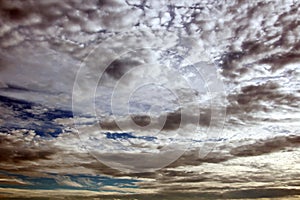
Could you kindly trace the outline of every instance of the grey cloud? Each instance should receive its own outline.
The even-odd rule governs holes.
[[[241,189],[232,191],[226,190],[222,191],[204,191],[202,192],[198,191],[194,192],[178,191],[170,191],[156,194],[152,193],[142,194],[98,194],[94,192],[91,192],[79,190],[60,190],[55,192],[51,191],[48,192],[51,199],[61,199],[62,197],[67,198],[77,199],[79,200],[88,198],[99,198],[104,200],[108,200],[116,198],[120,200],[142,199],[145,200],[161,199],[168,200],[184,200],[188,199],[193,200],[219,199],[241,199],[248,198],[247,193],[252,199],[265,198],[276,198],[276,197],[289,199],[294,200],[298,199],[299,195],[299,190],[295,189],[287,189],[261,188],[255,189]],[[36,190],[29,193],[25,190],[20,190],[24,195],[21,199],[31,199],[35,200],[39,199],[44,198],[44,191]],[[14,190],[6,189],[6,192],[9,198],[19,198],[21,195],[16,194]]]
[[[151,182],[142,183],[140,187],[151,188],[161,188],[159,194],[165,194],[169,192],[173,193],[174,192],[199,194],[201,190],[204,194],[208,192],[213,192],[213,194],[222,194],[222,198],[228,199],[243,198],[250,198],[275,197],[283,197],[291,195],[299,195],[299,191],[297,190],[286,188],[286,185],[293,185],[297,184],[299,175],[297,167],[292,165],[289,163],[284,163],[286,169],[283,169],[275,164],[274,163],[274,159],[268,159],[280,154],[265,154],[265,156],[255,159],[247,157],[239,159],[238,157],[233,157],[234,159],[223,162],[210,164],[201,163],[202,165],[189,165],[178,170],[180,168],[168,168],[160,170],[155,183]],[[297,163],[297,159],[290,157],[293,163]],[[286,156],[290,156],[294,153],[290,151]],[[286,172],[287,169],[290,170],[288,174]],[[262,162],[258,161],[262,158]],[[296,149],[295,154],[297,155]]]
[[[0,15],[6,20],[4,21],[19,22],[24,22],[24,20],[28,18],[34,9],[30,3],[28,3],[20,1],[12,2],[14,3],[2,1],[0,3]]]
[[[236,101],[239,105],[241,109],[243,109],[247,112],[249,112],[257,110],[263,110],[263,105],[261,105],[259,101],[272,101],[277,100],[273,97],[280,97],[279,90],[278,92],[279,85],[270,81],[264,84],[255,86],[254,85],[246,86],[242,88],[240,93],[236,94],[229,95],[230,102]],[[282,98],[285,95],[281,95]]]
[[[219,64],[223,70],[222,74],[226,77],[229,77],[234,80],[239,80],[239,78],[245,76],[247,72],[251,71],[251,67],[255,64],[269,64],[272,66],[271,71],[275,71],[278,69],[282,68],[287,64],[294,63],[300,60],[297,52],[299,41],[292,42],[291,38],[293,38],[297,31],[297,24],[299,23],[294,20],[287,20],[287,16],[291,18],[298,15],[296,9],[297,11],[298,4],[291,4],[291,9],[287,11],[283,10],[278,13],[276,20],[271,20],[270,24],[272,27],[260,29],[261,28],[253,27],[248,22],[257,16],[255,13],[265,12],[263,11],[271,5],[261,2],[257,3],[261,6],[252,5],[253,7],[245,10],[245,16],[247,16],[246,21],[243,16],[236,17],[236,19],[241,25],[232,31],[235,38],[243,38],[245,33],[249,30],[251,30],[254,37],[253,39],[245,40],[239,43],[239,48],[232,48],[232,50],[225,52],[219,56]],[[279,2],[274,3],[270,8],[275,11],[279,9],[279,8],[284,5]],[[277,51],[279,46],[288,49],[293,46],[292,51],[288,52],[282,50],[279,54]],[[268,12],[264,17],[268,18],[272,18],[272,12]],[[239,51],[233,50],[235,49],[239,49]]]
[[[258,111],[268,112],[272,112],[273,110],[282,106],[296,107],[297,103],[300,99],[296,93],[287,93],[283,90],[283,87],[279,85],[277,81],[269,81],[263,84],[255,85],[250,85],[242,87],[240,92],[233,93],[228,95],[228,99],[230,103],[227,107],[227,113],[234,115],[243,113],[251,116],[252,111],[254,113]]]
[[[32,161],[47,160],[51,159],[50,157],[56,153],[55,149],[48,146],[47,147],[42,149],[38,146],[34,146],[34,142],[30,143],[31,142],[26,141],[26,137],[14,137],[11,135],[2,135],[4,134],[0,135],[1,152],[0,159],[2,164],[7,163],[15,163],[15,164],[24,162],[28,161]]]
[[[132,120],[139,126],[146,126],[151,123],[151,119],[150,116],[144,115],[133,115],[135,116],[131,116]]]
[[[128,70],[128,69],[132,68],[141,64],[142,63],[131,59],[125,59],[123,60],[117,60],[112,63],[106,68],[105,72],[110,76],[117,80],[121,78]]]
[[[300,194],[300,190],[294,189],[284,189],[278,188],[280,189],[266,188],[242,189],[232,191],[226,190],[222,192],[193,192],[190,194],[186,194],[183,190],[181,193],[177,192],[179,189],[178,187],[177,189],[169,191],[170,193],[165,194],[161,194],[161,197],[161,198],[165,197],[167,199],[177,198],[178,199],[232,199],[253,198],[253,199],[260,198],[276,198],[274,197],[288,198],[291,196]],[[156,195],[159,197],[160,195]]]
[[[222,195],[226,198],[238,199],[243,198],[279,198],[287,198],[293,195],[298,195],[300,194],[300,190],[294,189],[288,189],[280,188],[276,189],[270,188],[258,188],[254,189],[249,189],[234,191],[229,191]]]
[[[195,150],[187,151],[186,153],[177,160],[170,165],[169,167],[187,166],[190,165],[195,166],[200,165],[204,163],[218,163],[223,162],[233,157],[225,152],[217,151],[208,153],[204,158],[200,157],[199,153],[199,149],[197,149]]]
[[[184,36],[192,36],[213,55],[211,60],[215,59],[228,90],[228,113],[242,122],[250,121],[259,126],[266,122],[279,120],[262,116],[275,110],[281,113],[287,108],[286,119],[291,120],[289,113],[298,111],[299,94],[297,69],[292,69],[281,74],[277,74],[287,66],[285,65],[299,62],[299,24],[298,20],[299,1],[253,2],[234,1],[230,2],[214,1],[207,3],[194,3],[166,2],[162,4],[146,1],[91,1],[84,3],[80,1],[37,1],[0,1],[0,16],[4,23],[0,26],[0,45],[2,51],[15,56],[9,59],[1,54],[0,67],[2,76],[0,82],[1,87],[11,90],[39,90],[41,99],[49,99],[43,92],[54,92],[55,104],[62,100],[58,93],[71,91],[76,67],[77,62],[70,58],[81,59],[85,57],[93,46],[114,35],[122,36],[134,29],[145,27],[155,35],[149,41],[158,40],[159,36],[153,29],[160,29],[164,32],[178,32]],[[285,152],[296,151],[299,146],[299,136],[284,136],[260,140],[249,140],[249,143],[239,140],[224,145],[223,149],[217,149],[203,158],[199,158],[196,151],[189,151],[166,169],[153,173],[126,174],[125,175],[152,178],[156,182],[143,187],[160,188],[163,194],[145,196],[141,195],[120,198],[138,198],[147,199],[156,198],[176,199],[223,198],[233,198],[286,197],[290,195],[299,195],[299,189],[274,189],[274,187],[298,186],[297,173],[292,171],[296,166],[281,166],[279,161],[271,168],[260,161],[250,164],[258,156],[266,156]],[[74,136],[66,137],[59,146],[36,139],[40,145],[36,147],[34,141],[22,136],[12,136],[8,134],[0,137],[1,160],[0,165],[2,169],[16,170],[20,172],[55,171],[62,173],[71,172],[102,173],[120,176],[125,174],[111,169],[95,160],[92,156],[73,147],[81,143],[75,142]],[[121,59],[111,64],[106,71],[108,76],[113,79],[119,79],[130,67],[140,65],[139,61],[128,59]],[[163,128],[166,131],[178,130],[182,117],[179,111],[167,113],[167,120]],[[202,109],[200,113],[200,125],[206,127],[210,124],[211,114],[209,110]],[[115,121],[108,119],[99,122],[103,129],[119,131],[120,129]],[[55,50],[56,60],[41,56],[41,49],[36,45]],[[144,126],[149,123],[149,115],[132,115],[133,120],[139,125]],[[199,112],[184,114],[186,126],[192,123],[199,117]],[[7,72],[13,68],[21,75],[27,75],[25,82],[14,78],[15,72]],[[4,119],[15,119],[12,112],[7,110]],[[200,189],[218,190],[218,187],[225,190],[199,193]],[[20,98],[33,98],[36,94],[29,93]],[[145,41],[140,41],[136,46],[147,46]],[[39,79],[38,85],[26,83]],[[204,166],[200,171],[194,170],[195,166],[199,167]],[[176,171],[181,167],[186,167],[184,171]],[[244,163],[247,158],[249,162],[247,167]],[[199,191],[187,195],[188,191]],[[123,118],[125,125],[129,118]],[[43,52],[51,58],[48,51]],[[255,183],[263,185],[256,188]],[[294,86],[288,85],[294,81]],[[215,166],[225,173],[218,171]],[[195,186],[194,183],[204,184]],[[22,64],[24,68],[17,68]],[[272,170],[278,166],[277,171]],[[275,162],[273,157],[270,162]],[[40,71],[44,71],[41,76]]]
[[[104,165],[84,149],[77,149],[82,144],[76,134],[65,135],[60,138],[55,138],[46,140],[36,135],[31,131],[23,129],[24,130],[13,131],[7,134],[1,133],[0,136],[0,148],[1,152],[0,159],[0,168],[3,170],[7,170],[11,172],[33,176],[47,176],[47,173],[53,173],[64,174],[68,173],[75,174],[81,173],[94,174],[105,174],[109,175],[122,176],[122,173],[109,167]]]
[[[26,157],[28,162],[31,159],[36,161],[37,165],[31,166],[23,159],[18,162],[13,162],[19,173],[31,173],[41,169],[45,171],[50,171],[62,173],[69,173],[78,171],[85,172],[107,174],[115,176],[130,176],[138,178],[150,178],[156,182],[146,183],[141,183],[141,187],[147,189],[161,187],[161,193],[165,194],[179,190],[184,191],[197,191],[201,187],[197,184],[207,184],[205,188],[201,185],[202,191],[212,189],[217,190],[221,188],[225,189],[234,189],[239,192],[238,186],[230,186],[230,184],[246,184],[249,180],[263,182],[267,185],[274,181],[268,175],[268,169],[264,169],[261,174],[254,175],[251,173],[243,178],[239,177],[232,172],[231,174],[216,175],[221,172],[208,171],[210,167],[204,165],[210,163],[218,165],[220,170],[231,168],[231,166],[227,167],[226,161],[243,156],[252,156],[272,153],[289,147],[293,148],[299,146],[299,136],[289,136],[285,137],[271,138],[263,141],[259,144],[242,145],[231,149],[230,144],[222,144],[204,158],[199,159],[198,151],[190,151],[185,154],[177,161],[166,168],[152,173],[124,173],[112,169],[102,164],[85,152],[72,152],[68,147],[70,144],[65,143],[65,150],[57,150],[63,146],[51,147],[53,153],[48,157],[44,158],[43,154],[37,159],[33,156]],[[17,146],[24,145],[25,141],[17,137],[14,139],[8,139],[5,137],[1,137],[2,144],[8,144],[3,146],[9,149],[11,145]],[[198,172],[193,170],[189,171],[189,166],[201,166],[206,170]],[[209,181],[217,181],[219,185],[211,186]],[[242,190],[241,193],[228,193],[228,195],[245,195]],[[176,171],[176,167],[186,167],[186,170]],[[119,158],[115,157],[116,161],[122,157],[122,154],[118,154]],[[244,154],[250,151],[259,153]],[[112,155],[107,154],[108,158],[112,160]],[[51,145],[47,145],[43,148],[50,148]],[[286,182],[291,184],[287,176]],[[66,141],[70,140],[66,135]],[[133,153],[132,158],[136,157]],[[2,165],[9,162],[5,161]],[[235,145],[239,144],[238,140]],[[37,152],[41,151],[40,147]],[[19,141],[14,143],[11,141]],[[240,166],[240,163],[235,164]],[[274,144],[281,144],[277,146]],[[275,193],[279,195],[282,193]],[[280,178],[279,175],[276,179]],[[33,148],[33,151],[37,150]],[[265,147],[267,150],[263,150]]]
[[[279,54],[272,55],[266,58],[261,59],[258,63],[263,64],[271,64],[272,66],[272,70],[275,71],[282,68],[286,65],[289,64],[298,63],[300,60],[300,54],[296,53],[297,52],[293,53],[288,52],[290,53],[286,53],[278,55]]]
[[[154,122],[150,120],[150,116],[146,115],[131,115],[129,119],[126,118],[122,119],[124,120],[120,119],[125,122],[132,119],[134,123],[135,123],[142,128],[150,123],[155,123],[155,121],[163,120],[166,116],[166,120],[161,129],[162,130],[176,130],[180,128],[180,126],[185,126],[190,124],[195,125],[208,126],[210,125],[211,117],[211,112],[208,108],[207,110],[203,110],[198,113],[195,111],[189,111],[192,113],[183,113],[182,114],[180,110],[174,112],[170,112],[157,117],[155,116],[151,116],[155,120]],[[99,121],[99,124],[101,128],[105,130],[122,131],[114,119],[104,119]],[[128,124],[128,130],[130,127],[128,122]],[[183,121],[181,120],[184,119]],[[127,130],[122,130],[125,131]]]
[[[245,144],[239,145],[239,142],[243,143],[246,141],[237,141],[233,144],[227,143],[228,142],[216,144],[215,148],[209,153],[204,157],[199,156],[199,149],[191,150],[186,151],[181,157],[168,166],[170,169],[182,166],[196,166],[201,165],[207,163],[212,163],[221,164],[226,161],[240,157],[249,156],[255,156],[273,153],[276,152],[288,150],[292,148],[296,148],[300,146],[300,140],[299,136],[280,136],[272,138],[262,140],[254,141],[249,141],[250,144]],[[169,177],[168,175],[172,176],[173,175],[168,172],[162,177]],[[181,172],[173,172],[176,173],[183,173]],[[190,175],[186,174],[187,178]]]
[[[274,138],[265,140],[259,140],[257,141],[253,144],[244,145],[233,148],[230,152],[232,155],[237,156],[256,156],[258,155],[270,153],[278,151],[283,150],[290,147],[299,147],[300,145],[300,136],[291,136],[287,137],[279,136]]]
[[[19,45],[29,39],[41,41],[48,41],[51,46],[55,48],[59,47],[61,42],[64,42],[63,35],[68,36],[70,42],[66,41],[67,45],[75,47],[83,43],[87,44],[91,41],[95,39],[95,35],[102,32],[117,31],[121,29],[132,27],[137,24],[141,11],[135,7],[127,5],[125,2],[117,1],[90,1],[83,5],[80,0],[79,1],[73,0],[61,2],[62,1],[52,1],[42,2],[33,0],[35,1],[24,2],[18,1],[10,3],[1,0],[0,7],[0,15],[7,25],[13,28],[12,29],[8,29],[4,35],[4,37],[0,36],[0,45],[6,48]],[[26,30],[22,35],[22,30],[12,30],[20,25],[26,26],[27,27],[22,29]],[[80,31],[80,35],[76,33]]]

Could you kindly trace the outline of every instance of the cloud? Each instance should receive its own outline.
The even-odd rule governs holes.
[[[11,185],[11,186],[16,185],[26,185],[31,184],[30,182],[22,180],[22,179],[12,176],[11,176],[4,174],[1,173],[0,176],[0,184]]]
[[[64,186],[64,185],[66,186],[77,187],[81,188],[79,187],[83,187],[84,186],[79,183],[71,180],[71,178],[67,176],[56,176],[55,179],[57,183]]]
[[[68,134],[66,133],[56,138],[44,138],[37,135],[31,130],[14,130],[9,133],[0,133],[0,140],[1,146],[0,148],[3,153],[0,157],[1,162],[0,165],[1,169],[32,176],[49,176],[46,174],[50,173],[67,174],[65,173],[74,174],[84,173],[89,174],[98,174],[121,175],[122,173],[108,167],[101,163],[84,148],[82,143],[76,134]]]
[[[198,2],[192,1],[188,3],[163,1],[159,3],[146,1],[91,1],[83,5],[80,1],[56,1],[0,2],[0,15],[3,23],[0,29],[0,45],[2,50],[0,57],[0,90],[2,96],[42,103],[29,108],[21,107],[29,105],[7,99],[11,106],[4,105],[3,97],[0,107],[2,115],[1,120],[0,149],[2,153],[0,165],[2,169],[37,176],[45,176],[50,172],[61,173],[86,173],[93,174],[102,173],[116,176],[147,177],[150,181],[139,185],[149,189],[158,188],[170,198],[198,198],[202,195],[216,197],[239,198],[247,196],[258,198],[257,193],[267,197],[279,196],[284,197],[288,194],[299,194],[299,190],[282,188],[288,186],[297,187],[299,174],[299,128],[297,123],[299,112],[299,39],[298,12],[299,2],[248,2],[234,1],[225,3],[220,1]],[[74,79],[80,63],[97,44],[103,45],[89,61],[91,65],[79,82],[81,87],[80,100],[89,102],[94,96],[93,84],[98,85],[99,70],[108,66],[101,81],[110,86],[136,66],[161,59],[156,51],[145,53],[140,51],[110,63],[111,56],[119,50],[133,49],[146,47],[165,48],[170,55],[174,49],[184,55],[216,64],[227,93],[228,120],[224,130],[230,137],[216,138],[209,140],[196,140],[189,144],[191,148],[180,158],[169,166],[154,173],[126,173],[112,169],[100,162],[87,151],[83,144],[86,138],[96,154],[100,153],[105,161],[111,162],[116,166],[124,161],[134,170],[147,167],[152,169],[163,161],[170,159],[166,153],[161,160],[150,156],[138,159],[144,149],[158,152],[171,140],[166,140],[156,144],[138,141],[132,137],[130,142],[124,140],[124,146],[111,145],[104,140],[98,125],[81,122],[82,140],[76,136],[76,130],[65,116],[58,116],[61,107],[71,110],[71,96]],[[170,138],[178,133],[176,142],[180,143],[189,137],[193,139],[196,134],[190,126],[198,124],[203,130],[211,125],[213,115],[209,108],[194,109],[190,98],[197,95],[195,91],[189,90],[177,79],[176,73],[171,73],[163,67],[151,67],[142,74],[140,69],[129,75],[120,87],[123,92],[135,87],[135,77],[153,81],[155,77],[162,77],[160,81],[170,82],[181,97],[185,97],[187,112],[182,113],[168,93],[162,93],[162,98],[154,98],[155,94],[147,95],[145,90],[141,90],[143,99],[147,100],[135,107],[136,112],[149,107],[149,102],[159,103],[164,102],[168,109],[154,114],[134,114],[116,119],[106,116],[111,110],[101,104],[100,112],[104,111],[106,117],[100,119],[101,128],[109,132],[137,130],[143,136],[149,135],[142,128],[153,122],[166,121],[161,127],[157,125],[147,130],[153,134],[155,129],[161,129],[165,138]],[[56,125],[54,118],[61,121],[58,138],[45,138],[37,136],[40,128],[48,131]],[[206,157],[199,156],[199,146],[206,142],[218,143]],[[96,96],[104,97],[105,102],[111,88],[96,91]],[[176,67],[180,60],[177,56],[169,56],[170,63]],[[65,178],[59,180],[62,184],[75,186],[77,184]],[[128,147],[134,150],[128,154],[124,153],[123,147]],[[46,127],[42,126],[47,116],[51,122]],[[48,112],[42,110],[50,105],[54,109]],[[204,49],[212,56],[200,55]],[[132,126],[131,120],[142,127],[138,128]],[[121,92],[119,102],[126,102]],[[191,35],[196,40],[184,40]],[[83,103],[81,108],[86,111],[88,107]],[[120,103],[121,115],[125,107]],[[179,124],[183,124],[183,130],[179,131]],[[33,191],[43,195],[45,191]],[[192,85],[203,84],[200,80]],[[121,123],[122,127],[117,126],[116,120]],[[5,190],[13,193],[22,191]],[[181,73],[187,77],[190,73]],[[202,129],[197,134],[203,134]],[[163,66],[168,62],[162,61]]]
[[[265,140],[260,140],[254,141],[256,142],[252,144],[242,145],[232,149],[230,153],[235,156],[253,156],[270,153],[294,147],[299,147],[300,145],[300,136],[291,136],[287,137],[281,136]]]
[[[199,126],[199,125],[204,126],[209,126],[211,119],[211,112],[209,109],[196,112],[189,111],[188,112],[179,110],[172,112],[162,113],[161,116],[157,116],[141,115],[133,114],[130,116],[118,119],[118,123],[116,120],[108,118],[109,119],[101,119],[99,122],[100,127],[105,130],[124,131],[129,130],[132,128],[135,130],[132,125],[132,123],[136,123],[136,131],[139,131],[140,126],[140,130],[144,130],[144,127],[152,123],[156,125],[150,127],[154,129],[158,129],[164,131],[177,130],[186,126],[190,125]],[[120,123],[121,127],[117,124]],[[121,128],[126,128],[125,130]],[[146,129],[149,130],[149,128]]]
[[[51,155],[53,155],[56,153],[54,149],[48,144],[46,147],[41,149],[39,145],[36,145],[35,136],[32,132],[27,135],[23,136],[21,131],[21,134],[16,136],[12,135],[3,134],[3,132],[0,136],[0,140],[1,146],[0,148],[3,153],[0,157],[2,164],[7,163],[15,163],[15,164],[24,162],[29,161],[36,161],[46,159],[44,160],[49,160]]]
[[[151,188],[160,188],[160,192],[157,193],[162,195],[171,193],[192,194],[199,194],[199,190],[204,193],[202,195],[209,193],[216,195],[220,195],[225,198],[247,198],[247,191],[250,191],[250,196],[254,195],[258,198],[260,194],[267,197],[271,197],[271,195],[286,196],[290,194],[295,195],[299,195],[298,187],[287,187],[288,184],[297,185],[297,181],[295,179],[299,174],[299,167],[297,164],[297,155],[299,155],[299,151],[295,149],[284,153],[280,152],[251,157],[235,157],[232,159],[218,163],[203,163],[200,165],[192,165],[166,168],[157,172],[156,181],[154,182],[142,182],[140,187]],[[290,175],[282,176],[288,169]],[[274,163],[274,159],[280,159],[275,165]],[[271,191],[274,191],[273,195]]]
[[[129,71],[130,68],[133,68],[142,64],[139,60],[135,60],[131,58],[125,58],[127,59],[119,60],[121,59],[113,61],[106,69],[105,72],[107,74],[113,78],[117,80],[119,80],[125,73]]]

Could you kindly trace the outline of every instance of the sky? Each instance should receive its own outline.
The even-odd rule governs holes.
[[[300,197],[300,114],[300,67],[299,2],[290,0],[272,1],[169,1],[129,0],[96,1],[66,0],[0,1],[0,162],[0,198],[52,198],[149,199],[296,199]]]

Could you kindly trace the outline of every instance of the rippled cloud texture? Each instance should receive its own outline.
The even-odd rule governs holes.
[[[297,199],[300,195],[300,117],[300,45],[299,2],[291,0],[243,2],[239,1],[145,1],[133,0],[92,1],[69,0],[17,1],[0,1],[0,167],[0,197],[38,198],[43,197],[58,198],[62,196],[73,198],[100,197],[104,199],[158,199],[235,199],[252,198]],[[222,101],[214,102],[214,91],[222,91]],[[155,122],[159,123],[163,118],[166,122],[161,126],[145,126]],[[117,54],[129,49],[136,49],[121,55]],[[197,71],[205,72],[204,76],[195,75]],[[216,85],[213,80],[221,80],[223,84]],[[141,85],[140,81],[147,81],[153,84]],[[111,98],[115,96],[114,107],[111,107]],[[78,71],[84,75],[78,79]],[[133,91],[126,99],[129,90]]]

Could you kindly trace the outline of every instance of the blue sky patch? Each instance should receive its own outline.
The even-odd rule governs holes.
[[[100,176],[102,175],[97,176],[82,174],[73,175],[69,174],[65,175],[55,174],[48,174],[48,177],[33,177],[17,174],[10,173],[5,171],[0,171],[0,175],[5,175],[10,177],[13,179],[18,179],[28,184],[4,184],[0,182],[0,187],[3,188],[31,189],[38,189],[49,190],[62,189],[79,190],[102,191],[106,191],[101,189],[101,187],[106,186],[113,186],[121,188],[139,188],[136,184],[139,180],[127,178],[117,178],[105,176]]]
[[[157,139],[156,137],[150,136],[136,136],[132,133],[131,132],[115,133],[106,132],[106,134],[105,132],[106,138],[115,140],[119,140],[124,139],[124,140],[133,139],[140,139],[148,141],[153,141]]]
[[[30,102],[2,96],[0,96],[0,104],[13,112],[14,112],[14,119],[7,120],[4,125],[5,126],[0,127],[0,131],[5,132],[9,132],[12,130],[24,129],[31,130],[35,130],[36,134],[45,137],[56,137],[63,132],[63,126],[54,122],[55,119],[60,118],[69,118],[73,117],[72,111],[57,109],[45,108],[44,106]],[[43,111],[41,112],[33,112],[38,109]]]

